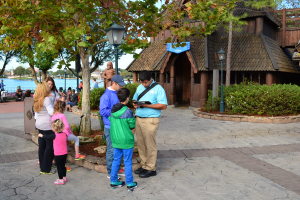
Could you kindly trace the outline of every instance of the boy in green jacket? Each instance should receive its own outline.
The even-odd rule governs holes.
[[[132,167],[132,159],[134,144],[134,136],[131,130],[135,128],[135,119],[132,112],[126,105],[129,100],[130,91],[126,88],[122,88],[118,90],[117,95],[121,103],[116,104],[112,107],[111,114],[109,118],[111,126],[110,127],[110,135],[112,143],[112,147],[114,148],[114,155],[110,177],[110,184],[112,188],[121,187],[125,185],[125,181],[118,181],[118,172],[120,165],[122,157],[123,157],[125,168],[126,185],[129,190],[133,190],[133,188],[137,187],[137,182],[133,182]]]

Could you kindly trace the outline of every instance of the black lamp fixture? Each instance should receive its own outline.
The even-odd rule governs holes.
[[[118,47],[122,42],[124,36],[125,30],[125,28],[124,27],[119,25],[115,23],[110,27],[111,28],[106,29],[106,36],[108,37],[109,41],[115,48],[115,62],[116,74],[119,74],[118,69]]]
[[[220,63],[221,69],[221,84],[220,99],[220,111],[222,114],[225,110],[224,99],[224,91],[223,76],[223,64],[225,63],[223,63],[225,59],[226,54],[224,50],[222,48],[217,52]]]

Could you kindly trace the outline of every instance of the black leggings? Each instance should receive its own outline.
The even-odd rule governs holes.
[[[39,130],[38,129],[39,133],[43,134],[43,135],[42,139],[40,136],[38,139],[39,148],[38,152],[39,156],[40,170],[41,172],[45,172],[49,173],[51,169],[54,156],[53,145],[54,132],[51,130]]]
[[[53,157],[55,158],[56,165],[57,167],[58,175],[59,179],[63,179],[63,177],[66,177],[66,170],[65,163],[66,165],[67,154],[58,156]]]

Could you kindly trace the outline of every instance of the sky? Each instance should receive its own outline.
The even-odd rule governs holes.
[[[129,65],[134,59],[132,54],[128,54],[121,56],[118,61],[118,65],[119,69],[124,69],[128,67]],[[8,70],[14,69],[19,66],[23,66],[23,67],[27,68],[30,66],[27,64],[18,63],[16,59],[14,59],[6,66],[6,70],[10,71]],[[100,66],[101,71],[102,70],[106,68],[106,61],[104,64]],[[75,66],[74,62],[72,63],[71,64],[71,68],[75,68]],[[56,65],[51,71],[56,71],[57,69]],[[4,65],[3,64],[2,60],[1,62],[0,60],[0,66]],[[116,61],[112,60],[113,63],[116,63],[114,62]]]

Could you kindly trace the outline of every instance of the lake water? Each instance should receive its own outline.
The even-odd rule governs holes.
[[[0,80],[2,80],[4,81],[5,89],[6,91],[11,92],[15,92],[18,86],[20,86],[22,90],[31,89],[29,90],[33,90],[37,87],[36,86],[33,80],[20,80],[16,79],[0,78]],[[66,88],[71,87],[72,89],[76,89],[77,85],[77,80],[75,79],[66,79],[66,84]],[[63,87],[64,89],[65,79],[54,79],[57,89],[60,87]],[[100,86],[98,87],[103,87],[103,82],[99,80],[96,81],[101,83],[97,84]],[[92,80],[90,83],[90,84],[92,88],[94,84]]]

